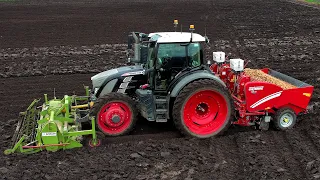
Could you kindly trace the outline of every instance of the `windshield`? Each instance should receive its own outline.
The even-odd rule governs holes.
[[[201,64],[200,52],[201,48],[199,43],[191,43],[187,46],[176,43],[172,43],[170,44],[160,44],[158,50],[158,59],[157,64],[162,64],[166,59],[171,61],[170,64],[174,67],[178,67],[182,68],[182,67],[187,65],[186,54],[186,46],[188,50],[188,55],[189,62],[188,66],[195,67],[200,66]]]

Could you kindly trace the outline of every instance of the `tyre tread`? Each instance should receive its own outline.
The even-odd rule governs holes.
[[[98,123],[97,119],[97,115],[102,107],[107,103],[111,101],[119,100],[122,101],[127,104],[130,109],[132,113],[132,121],[128,129],[127,129],[123,132],[122,133],[113,135],[109,134],[105,134],[105,135],[110,136],[118,136],[125,135],[131,132],[135,127],[135,126],[137,119],[138,114],[137,109],[136,103],[133,99],[128,96],[124,94],[115,92],[112,92],[98,98],[94,104],[91,110],[91,116],[94,116],[96,119],[96,125],[99,129],[102,133],[103,132],[97,123]]]
[[[234,103],[228,89],[215,80],[209,79],[200,79],[202,80],[197,80],[190,83],[183,88],[179,93],[174,103],[173,108],[172,117],[173,115],[173,121],[176,127],[183,135],[188,136],[192,136],[185,128],[183,124],[181,122],[182,114],[180,113],[186,98],[193,92],[198,88],[208,87],[212,88],[213,86],[222,92],[226,92],[225,94],[227,98],[228,99],[225,100],[230,101],[231,109],[230,116],[228,120],[229,122],[223,127],[221,131],[214,135],[216,136],[224,134],[225,132],[231,124],[231,121],[234,116]]]

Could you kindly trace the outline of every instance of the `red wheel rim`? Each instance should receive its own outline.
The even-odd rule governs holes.
[[[228,108],[227,103],[224,97],[218,92],[211,90],[203,90],[193,94],[187,101],[184,107],[183,112],[183,120],[188,129],[194,134],[206,136],[216,132],[221,129],[225,122],[228,115]]]
[[[100,128],[104,133],[114,135],[119,134],[125,131],[129,126],[132,120],[132,113],[130,109],[126,103],[120,102],[111,102],[106,104],[101,108],[101,109],[98,114],[98,119],[97,121]]]

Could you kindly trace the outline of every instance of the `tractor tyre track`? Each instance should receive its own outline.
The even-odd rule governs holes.
[[[281,149],[279,148],[280,149],[277,148],[279,152],[282,156],[281,157],[283,162],[286,167],[285,169],[287,169],[294,178],[295,179],[303,179],[307,178],[306,174],[301,168],[297,168],[297,167],[301,167],[302,164],[301,163],[296,156],[296,154],[293,150],[293,148],[291,144],[286,140],[286,134],[283,132],[277,132],[273,131],[272,133],[275,143],[277,144],[275,148],[277,147],[281,147]]]

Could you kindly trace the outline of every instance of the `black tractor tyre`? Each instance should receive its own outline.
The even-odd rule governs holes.
[[[297,117],[294,111],[290,108],[284,108],[277,110],[275,114],[272,117],[272,123],[275,129],[278,130],[285,130],[292,129],[296,123],[297,121]],[[289,122],[286,122],[287,121]]]
[[[228,129],[232,122],[234,118],[234,103],[230,94],[227,88],[218,82],[214,80],[210,79],[200,79],[202,80],[197,80],[190,83],[183,88],[179,93],[174,103],[172,113],[173,120],[176,127],[182,134],[189,137],[202,138],[202,139],[211,137],[221,135]],[[218,130],[206,135],[198,134],[191,131],[187,126],[183,118],[184,109],[189,98],[196,94],[198,92],[204,91],[206,90],[213,91],[223,97],[226,103],[227,110],[226,117],[221,124],[221,126]],[[217,114],[215,118],[218,116]]]
[[[106,136],[120,136],[128,134],[134,129],[137,119],[138,112],[136,103],[135,102],[132,98],[126,95],[121,93],[112,92],[98,98],[94,104],[91,110],[91,116],[95,117],[96,127]],[[113,102],[117,103],[121,103],[125,106],[126,106],[129,112],[128,112],[131,116],[131,118],[128,118],[129,124],[123,131],[115,133],[111,133],[105,132],[101,126],[99,124],[99,113],[105,105],[106,105]]]

